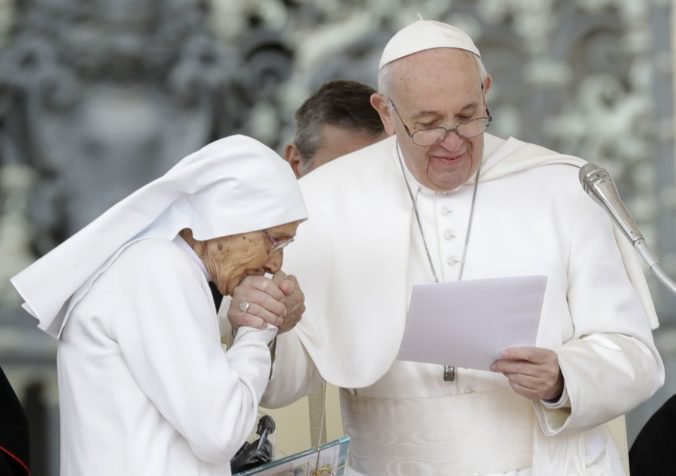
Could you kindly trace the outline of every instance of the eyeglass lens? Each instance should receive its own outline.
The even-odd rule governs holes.
[[[439,127],[421,130],[414,132],[411,137],[416,144],[423,145],[430,145],[441,142],[445,139],[448,134],[454,131],[460,136],[464,138],[470,138],[485,132],[488,126],[489,122],[488,118],[478,118],[465,123],[460,124],[453,128],[449,128]]]

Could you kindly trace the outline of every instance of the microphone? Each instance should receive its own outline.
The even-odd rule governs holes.
[[[617,188],[609,173],[603,168],[591,162],[585,165],[580,169],[579,178],[583,188],[587,194],[605,209],[611,216],[618,225],[628,239],[635,245],[637,241],[644,239],[639,229],[634,220],[620,198]]]
[[[676,285],[662,270],[647,244],[635,221],[622,201],[612,178],[606,170],[596,164],[589,162],[580,169],[579,179],[584,191],[608,213],[623,233],[630,241],[653,272],[672,292],[676,293]]]

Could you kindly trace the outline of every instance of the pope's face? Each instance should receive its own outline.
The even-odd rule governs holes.
[[[390,97],[375,94],[371,101],[379,112],[389,134],[396,134],[407,166],[418,181],[425,186],[436,191],[451,191],[462,185],[476,172],[483,155],[483,133],[470,138],[464,138],[453,132],[448,133],[443,141],[434,145],[422,146],[415,144],[407,132],[404,123],[412,134],[421,130],[442,126],[450,130],[461,123],[488,115],[477,60],[469,53],[459,49],[441,48],[423,51],[403,58],[388,66],[393,68],[389,89]]]
[[[281,247],[295,236],[299,221],[286,224],[263,230],[228,236],[204,241],[201,256],[210,277],[222,294],[231,295],[234,290],[247,275],[254,275],[273,274],[281,269],[283,261],[283,251]]]

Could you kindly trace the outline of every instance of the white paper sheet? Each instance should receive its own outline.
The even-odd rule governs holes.
[[[487,370],[503,349],[510,347],[535,346],[547,278],[543,276],[521,276],[515,277],[463,281],[413,286],[405,331],[398,356],[398,360],[404,360],[451,365],[472,369]]]

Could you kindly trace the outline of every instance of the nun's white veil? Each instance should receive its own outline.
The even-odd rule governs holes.
[[[58,337],[72,306],[87,292],[93,281],[127,245],[144,238],[157,237],[173,239],[182,228],[191,228],[196,239],[203,240],[264,229],[307,218],[301,194],[290,166],[270,148],[249,137],[237,135],[216,141],[184,158],[164,175],[146,185],[119,202],[69,239],[12,278],[11,282],[25,301],[22,307],[39,320],[39,327],[54,337]]]

